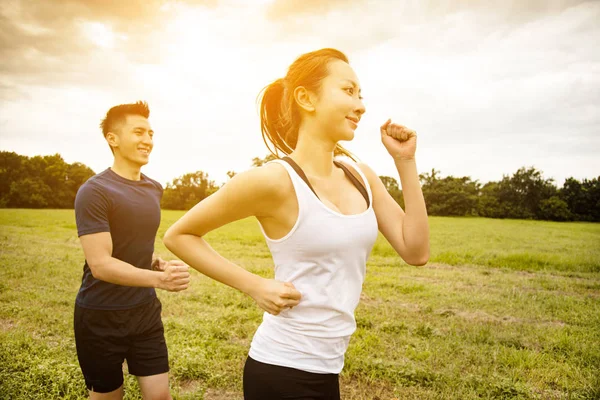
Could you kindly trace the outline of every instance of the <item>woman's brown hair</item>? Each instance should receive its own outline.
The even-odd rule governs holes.
[[[271,153],[278,157],[280,152],[288,156],[295,148],[298,140],[298,134],[301,116],[294,98],[295,87],[302,86],[308,90],[318,93],[322,81],[329,73],[327,66],[332,60],[339,60],[349,63],[346,55],[338,50],[330,48],[325,48],[319,50],[303,54],[294,61],[290,66],[285,77],[276,80],[264,88],[259,94],[261,129],[264,142]],[[334,151],[334,155],[345,155],[355,160],[354,155],[338,144]]]

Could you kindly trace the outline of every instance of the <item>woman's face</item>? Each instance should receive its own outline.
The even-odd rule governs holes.
[[[354,136],[354,132],[362,115],[366,112],[360,93],[360,88],[358,79],[354,71],[349,64],[340,60],[333,60],[328,65],[329,75],[322,80],[320,91],[316,99],[315,108],[315,116],[322,131],[334,142],[352,140]]]

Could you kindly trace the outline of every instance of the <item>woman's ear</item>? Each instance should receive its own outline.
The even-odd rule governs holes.
[[[297,103],[299,107],[307,112],[312,112],[315,110],[314,101],[314,97],[311,92],[309,92],[306,88],[302,86],[297,86],[294,91],[294,99],[296,103]]]

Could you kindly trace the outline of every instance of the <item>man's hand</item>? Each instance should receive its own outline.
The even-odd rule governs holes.
[[[164,269],[161,272],[160,282],[158,288],[165,290],[175,292],[184,290],[188,288],[190,280],[189,268],[186,264],[179,260],[173,260],[165,263]]]
[[[155,271],[164,271],[168,263],[160,257],[156,257],[152,262],[151,269]]]

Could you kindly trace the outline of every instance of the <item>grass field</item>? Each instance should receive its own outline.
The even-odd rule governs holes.
[[[362,300],[356,312],[358,327],[351,341],[341,379],[343,399],[600,399],[600,224],[571,223],[431,217],[431,259],[426,267],[413,267],[403,264],[383,238],[379,238],[370,259]],[[83,261],[72,210],[0,210],[0,399],[85,399],[86,391],[77,361],[72,330],[73,302],[81,280]],[[172,393],[176,399],[241,399],[242,367],[253,335],[263,316],[251,299],[194,271],[191,288],[181,293],[157,292],[163,304],[163,318],[170,355]],[[271,258],[255,221],[244,220],[208,235],[209,242],[226,257],[263,276],[271,276]],[[126,399],[139,399],[136,378],[126,374]],[[165,211],[158,237],[183,213]],[[165,258],[172,257],[158,238],[155,251]]]

